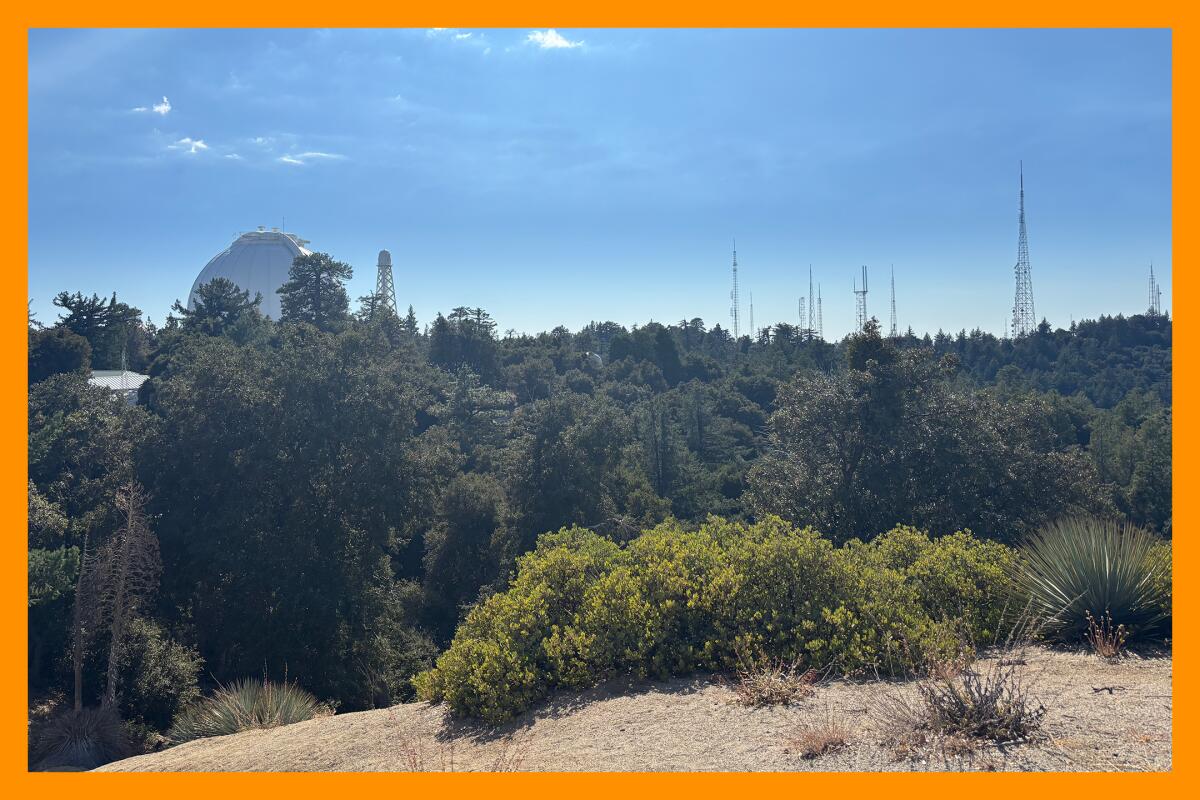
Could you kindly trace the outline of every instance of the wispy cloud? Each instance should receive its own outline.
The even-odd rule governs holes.
[[[195,154],[210,148],[202,139],[193,139],[189,136],[176,141],[167,147],[170,149],[181,150],[185,150],[190,154]]]
[[[239,154],[235,153],[224,154],[224,158],[232,160],[243,160]]]
[[[171,103],[167,97],[163,96],[161,103],[154,104],[150,107],[140,106],[130,109],[136,113],[142,113],[153,112],[165,117],[172,109]]]
[[[306,165],[312,161],[325,160],[344,160],[345,156],[340,154],[320,152],[318,151],[309,151],[296,154],[287,154],[278,158],[279,162],[294,165]]]
[[[548,29],[544,31],[531,31],[526,38],[526,43],[534,45],[541,49],[568,49],[581,47],[586,43],[582,40],[576,41],[568,40],[554,29]]]
[[[465,31],[455,28],[430,28],[425,31],[426,38],[452,42],[482,50],[483,54],[487,55],[491,50],[486,34],[477,32]]]

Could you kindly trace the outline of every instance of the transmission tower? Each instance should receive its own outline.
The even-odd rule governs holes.
[[[730,293],[731,305],[730,312],[734,337],[735,341],[740,338],[740,309],[738,283],[738,267],[736,255],[736,240],[734,240],[733,247],[732,276],[732,288]]]
[[[1015,269],[1016,286],[1013,313],[1012,336],[1015,338],[1032,333],[1036,327],[1036,323],[1029,257],[1024,202],[1023,179],[1023,162],[1020,167],[1019,222],[1019,233],[1018,254]]]
[[[822,305],[820,284],[818,284],[817,291],[817,308],[816,325],[817,337],[823,341],[823,326]]]
[[[1149,285],[1149,300],[1148,313],[1152,315],[1157,315],[1161,314],[1161,290],[1155,279],[1152,262],[1150,266]]]
[[[889,334],[891,338],[898,338],[898,332],[895,295],[894,265],[891,266],[891,295],[890,318],[890,332]]]
[[[376,295],[376,306],[374,310],[389,309],[393,316],[398,316],[393,277],[391,258],[389,251],[381,250],[378,257]]]
[[[856,322],[857,330],[861,331],[865,328],[867,321],[866,295],[868,290],[867,285],[867,268],[864,264],[862,267],[862,288],[859,289],[856,283],[853,290],[856,295],[857,302],[856,315]]]
[[[812,267],[810,263],[809,267],[808,310],[807,320],[801,322],[804,329],[804,340],[812,340],[816,334],[816,305],[813,301],[814,296],[813,287]]]
[[[800,297],[798,306],[799,314],[799,333],[802,340],[805,338],[806,329],[805,325],[806,315],[806,297]]]

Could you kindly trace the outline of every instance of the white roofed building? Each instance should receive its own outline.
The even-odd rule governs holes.
[[[263,314],[277,321],[281,315],[281,302],[277,291],[287,280],[295,257],[312,253],[306,246],[309,242],[293,234],[274,228],[267,230],[261,225],[257,230],[241,234],[228,248],[212,258],[196,278],[188,298],[188,308],[194,308],[197,287],[219,277],[224,277],[249,293],[252,299],[256,293],[261,294],[262,301],[260,308]]]

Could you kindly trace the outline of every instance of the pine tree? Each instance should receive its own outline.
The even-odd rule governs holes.
[[[347,319],[349,311],[349,299],[344,285],[353,275],[352,267],[344,262],[336,261],[326,253],[313,253],[296,257],[289,272],[289,280],[277,290],[281,297],[282,320],[289,322],[307,322],[323,330],[333,330]]]

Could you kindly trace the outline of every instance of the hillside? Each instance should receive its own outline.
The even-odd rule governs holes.
[[[196,741],[164,751],[109,764],[100,771],[408,771],[417,770],[682,771],[1052,770],[1169,770],[1171,766],[1171,656],[1105,661],[1093,655],[1034,649],[1026,655],[1028,681],[1037,700],[1047,708],[1041,738],[1030,743],[955,753],[934,744],[902,751],[880,705],[887,697],[914,693],[913,683],[835,681],[818,686],[813,695],[797,705],[751,708],[737,704],[733,691],[717,677],[702,677],[645,683],[613,681],[589,691],[559,694],[513,722],[493,731],[452,720],[442,706],[414,702],[382,710],[333,716],[276,729]],[[801,757],[795,738],[805,729],[833,719],[845,725],[849,743],[840,750],[811,759]]]

